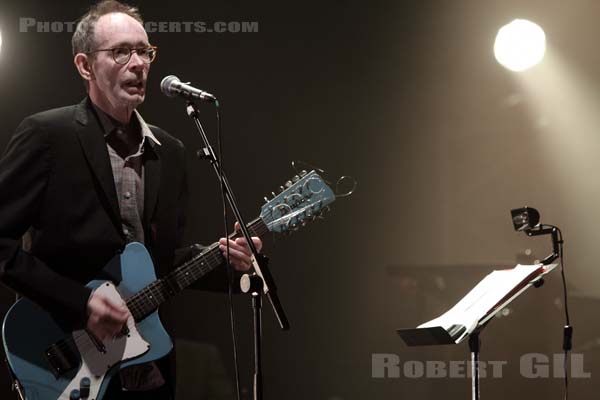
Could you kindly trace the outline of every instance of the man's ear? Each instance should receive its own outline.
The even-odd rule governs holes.
[[[83,53],[77,53],[74,58],[74,63],[79,73],[83,79],[87,81],[91,81],[95,79],[92,69],[92,67],[89,56]]]

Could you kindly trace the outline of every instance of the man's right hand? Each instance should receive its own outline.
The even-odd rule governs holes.
[[[124,302],[117,304],[111,299],[102,293],[94,291],[91,295],[87,305],[88,318],[86,328],[98,339],[103,340],[120,336],[127,320],[131,315]]]

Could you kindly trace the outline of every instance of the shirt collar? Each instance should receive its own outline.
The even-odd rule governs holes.
[[[92,102],[92,104],[98,116],[99,120],[104,132],[104,137],[105,137],[112,132],[117,128],[121,128],[124,126],[102,110]],[[148,138],[157,145],[161,145],[161,144],[152,132],[138,111],[135,109],[133,115],[137,120],[141,129],[142,139],[142,144]]]
[[[142,137],[151,139],[155,144],[160,145],[162,145],[161,144],[155,136],[140,114],[137,110],[134,110],[134,115],[136,116],[141,128],[142,133]]]

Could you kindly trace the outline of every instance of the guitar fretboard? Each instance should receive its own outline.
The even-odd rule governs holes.
[[[136,321],[140,321],[152,313],[163,303],[186,288],[226,261],[221,252],[218,241],[207,247],[204,251],[183,264],[164,277],[155,281],[131,297],[127,301],[127,305],[133,316]],[[267,226],[261,218],[257,218],[246,226],[252,236],[264,236],[269,230]],[[240,236],[238,233],[232,233],[229,238],[235,239]]]

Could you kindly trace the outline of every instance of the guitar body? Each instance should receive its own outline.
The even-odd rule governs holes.
[[[101,343],[105,347],[102,352],[85,331],[65,332],[52,316],[30,300],[22,298],[12,306],[5,317],[2,330],[4,347],[10,368],[21,383],[27,400],[50,399],[68,400],[72,390],[80,388],[81,379],[86,377],[90,379],[90,391],[88,399],[101,399],[105,392],[111,377],[124,367],[156,360],[168,354],[172,348],[172,342],[159,319],[157,311],[137,323],[131,317],[127,324],[128,334],[114,340],[108,339]],[[123,253],[114,257],[101,272],[102,279],[92,281],[87,286],[102,292],[115,299],[125,299],[155,281],[156,277],[152,261],[145,247],[138,243],[129,243]],[[76,367],[57,376],[47,356],[48,348],[69,339],[79,362]]]

